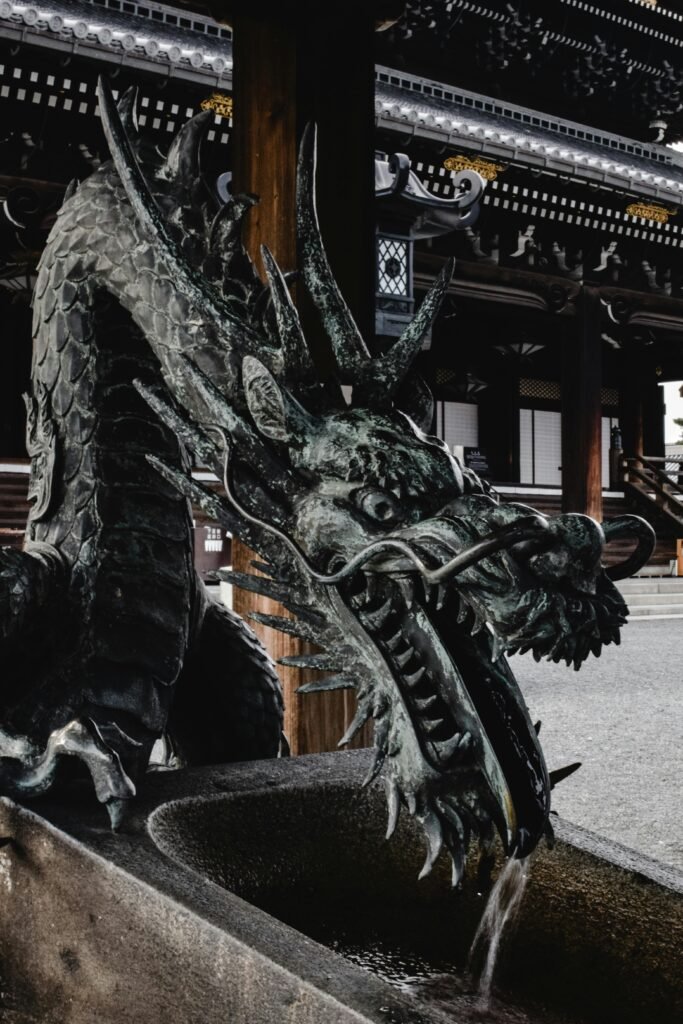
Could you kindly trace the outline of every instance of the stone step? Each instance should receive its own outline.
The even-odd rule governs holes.
[[[633,609],[633,613],[629,615],[629,621],[635,621],[641,619],[655,618],[678,619],[683,620],[683,606],[679,605],[642,605]]]
[[[665,593],[645,593],[635,594],[630,592],[623,595],[629,607],[633,609],[650,605],[665,605],[678,606],[683,612],[683,592]]]
[[[675,594],[679,593],[683,594],[683,577],[659,577],[661,578],[641,579],[636,578],[619,581],[617,585],[619,589],[624,595],[641,594]]]

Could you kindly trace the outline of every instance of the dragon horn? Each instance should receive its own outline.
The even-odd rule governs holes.
[[[425,336],[432,325],[439,311],[445,293],[452,277],[456,260],[449,258],[424,299],[416,315],[389,351],[379,358],[373,361],[373,376],[383,393],[393,394],[399,386],[420,350]]]
[[[456,260],[449,258],[427,294],[414,318],[388,352],[370,361],[358,387],[358,396],[361,400],[385,403],[391,399],[401,384],[421,348],[425,334],[433,324],[452,276]]]
[[[169,149],[161,174],[167,180],[177,182],[181,185],[192,185],[199,176],[200,168],[199,150],[202,139],[207,129],[212,114],[211,110],[205,110],[188,120],[176,135]]]
[[[297,176],[297,226],[301,255],[301,266],[303,278],[311,297],[319,310],[334,351],[336,362],[342,378],[349,383],[355,383],[361,379],[364,366],[370,361],[370,353],[334,278],[323,246],[315,203],[316,144],[316,130],[314,125],[309,123],[304,132],[300,146]]]
[[[137,134],[139,129],[137,114],[138,86],[130,86],[122,95],[117,104],[117,108],[121,122],[127,132],[133,134]]]
[[[260,250],[272,298],[279,339],[281,344],[283,369],[287,377],[300,380],[303,374],[308,376],[313,368],[297,311],[293,303],[282,272],[267,246],[263,245]]]
[[[321,312],[326,331],[330,340],[341,379],[357,388],[357,396],[362,400],[384,404],[393,397],[420,349],[425,335],[436,317],[453,272],[454,260],[449,260],[425,298],[417,314],[390,350],[380,357],[373,358],[334,279],[322,242],[315,201],[316,131],[314,124],[307,124],[300,146],[297,176],[297,227],[301,252],[302,275],[311,297]]]

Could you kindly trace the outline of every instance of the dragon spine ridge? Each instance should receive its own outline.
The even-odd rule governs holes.
[[[348,742],[369,717],[374,720],[376,757],[367,782],[385,770],[390,836],[403,804],[421,822],[427,841],[426,875],[445,845],[458,883],[472,834],[489,848],[497,828],[507,851],[525,856],[548,828],[550,779],[538,740],[503,652],[517,649],[578,665],[617,638],[627,610],[599,560],[609,536],[636,536],[639,545],[627,568],[647,558],[652,531],[633,516],[600,526],[582,515],[548,519],[523,506],[505,505],[427,432],[433,409],[427,385],[409,371],[446,289],[453,266],[446,266],[403,335],[384,356],[372,356],[333,279],[320,235],[315,207],[315,134],[309,127],[300,150],[297,201],[301,277],[323,317],[341,382],[354,387],[350,407],[335,384],[320,382],[283,274],[267,249],[262,250],[267,282],[261,282],[242,244],[240,225],[254,198],[236,195],[222,206],[202,178],[198,153],[207,118],[201,114],[181,129],[164,161],[137,134],[135,93],[127,93],[116,108],[105,81],[100,83],[100,110],[113,161],[69,193],[41,260],[34,299],[35,340],[30,425],[33,506],[23,553],[2,552],[3,643],[21,654],[23,667],[6,685],[0,741],[0,785],[10,794],[27,797],[49,787],[65,754],[86,764],[115,825],[147,764],[152,743],[165,730],[188,763],[277,754],[283,707],[276,674],[254,636],[236,616],[210,602],[192,570],[188,497],[260,553],[266,576],[221,572],[222,578],[283,603],[294,619],[255,614],[254,619],[317,644],[321,652],[283,659],[284,663],[333,673],[300,692],[354,688],[358,711],[341,744]],[[187,449],[226,478],[225,498],[205,488],[188,474]],[[232,671],[216,683],[216,666],[228,662]]]

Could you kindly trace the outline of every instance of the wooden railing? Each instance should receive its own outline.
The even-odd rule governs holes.
[[[637,455],[624,459],[625,487],[629,496],[641,504],[646,503],[650,510],[656,509],[674,529],[677,536],[683,535],[683,459],[676,456],[660,457]]]

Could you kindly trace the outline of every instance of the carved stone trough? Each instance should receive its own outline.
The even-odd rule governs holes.
[[[382,788],[358,789],[369,763],[366,751],[151,775],[123,833],[112,835],[100,806],[84,815],[81,795],[35,803],[30,811],[3,799],[0,812],[0,890],[1,1020],[47,1024],[211,1024],[224,1022],[319,1024],[430,1024],[481,1019],[452,971],[462,964],[484,901],[473,878],[462,893],[450,892],[446,865],[421,883],[416,880],[423,857],[423,838],[405,815],[393,840],[385,842]],[[683,1015],[683,875],[568,824],[557,822],[557,848],[537,851],[518,927],[505,946],[498,980],[508,1005],[495,1020],[624,1024],[672,1024]],[[353,959],[374,962],[380,976],[361,969]],[[318,937],[347,953],[346,957],[314,940]],[[385,980],[403,974],[402,990]]]

